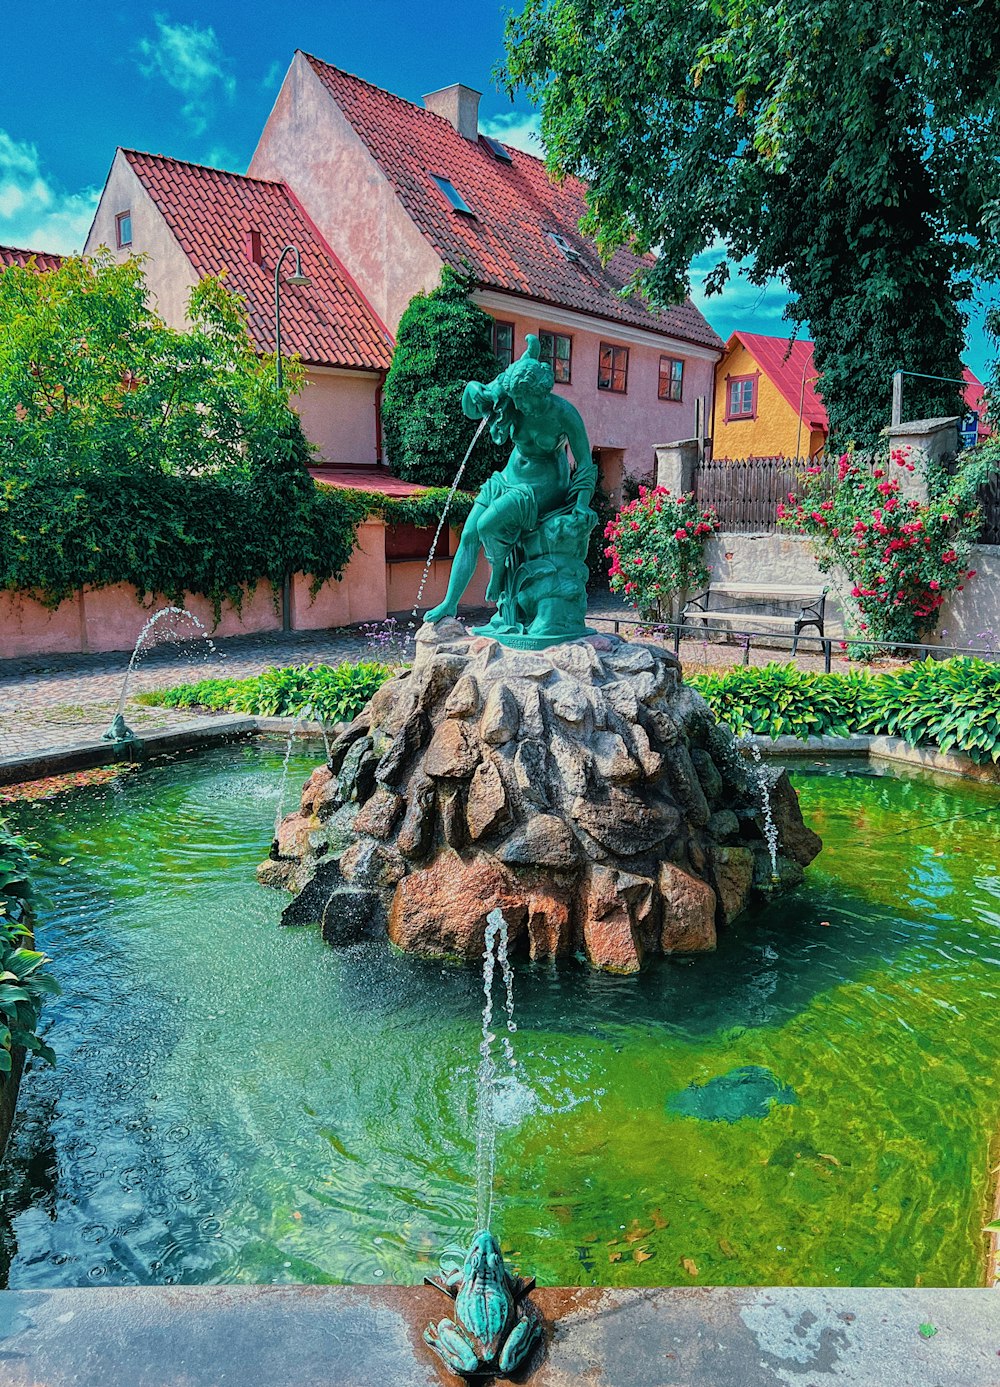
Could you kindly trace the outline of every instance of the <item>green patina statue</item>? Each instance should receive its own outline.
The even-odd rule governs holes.
[[[493,571],[486,598],[498,604],[495,616],[475,633],[488,635],[515,649],[539,649],[592,634],[586,626],[587,547],[597,517],[590,505],[598,477],[584,423],[572,404],[553,393],[554,377],[551,367],[539,359],[539,338],[528,335],[526,352],[491,383],[469,382],[462,396],[462,411],[470,418],[486,419],[494,442],[514,444],[508,463],[482,486],[463,530],[444,601],[425,615],[429,623],[453,616],[476,568],[481,547]]]
[[[426,1282],[455,1299],[455,1320],[445,1318],[427,1327],[423,1337],[452,1371],[465,1376],[501,1373],[508,1374],[523,1366],[541,1335],[541,1325],[533,1315],[525,1312],[522,1302],[536,1283],[511,1276],[506,1269],[499,1244],[487,1229],[476,1234],[461,1269],[451,1274],[447,1279],[425,1278]]]

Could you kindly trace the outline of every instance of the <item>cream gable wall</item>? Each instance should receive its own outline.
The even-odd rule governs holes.
[[[144,271],[152,305],[169,326],[180,329],[187,327],[185,314],[189,295],[199,278],[158,208],[143,186],[122,151],[118,149],[83,251],[91,256],[102,246],[107,247],[121,263],[132,255],[145,255]],[[132,246],[118,250],[116,244],[116,215],[127,210],[132,211]]]
[[[248,170],[251,176],[285,181],[389,329],[394,332],[401,316],[415,292],[432,289],[438,283],[443,262],[405,211],[386,177],[302,53],[296,53],[266,124]]]

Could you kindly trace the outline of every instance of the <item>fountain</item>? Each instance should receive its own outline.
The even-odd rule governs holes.
[[[215,647],[203,623],[192,613],[185,608],[171,605],[160,609],[149,618],[140,631],[124,676],[115,714],[108,728],[102,735],[102,739],[118,744],[135,741],[135,732],[125,723],[124,713],[130,679],[143,650],[147,637],[162,620],[170,615],[188,619],[204,636],[213,652]]]
[[[497,1066],[493,1056],[493,985],[496,965],[500,967],[505,987],[506,1033],[502,1037],[505,1059],[512,1074],[517,1066],[510,1037],[516,1030],[513,1015],[513,974],[508,953],[508,926],[502,912],[494,909],[488,917],[483,958],[484,1001],[479,1066],[477,1072],[476,1117],[477,1231],[461,1268],[444,1277],[427,1277],[424,1281],[454,1299],[454,1316],[428,1325],[423,1338],[452,1370],[463,1375],[514,1372],[527,1361],[541,1336],[541,1324],[525,1300],[536,1282],[509,1274],[498,1242],[491,1231],[497,1088]]]
[[[339,943],[381,932],[403,951],[483,961],[485,999],[477,1097],[477,1231],[461,1270],[432,1282],[455,1300],[455,1317],[430,1326],[424,1337],[451,1369],[465,1375],[514,1371],[528,1358],[541,1331],[523,1302],[530,1285],[508,1274],[491,1225],[497,1068],[493,1056],[493,976],[498,963],[507,985],[506,1060],[513,1067],[512,953],[538,960],[585,959],[597,969],[632,974],[655,954],[691,954],[715,948],[717,930],[778,889],[796,885],[822,845],[803,820],[786,772],[772,778],[746,763],[729,728],[715,722],[704,700],[683,683],[679,661],[659,644],[594,633],[586,624],[586,550],[596,517],[589,504],[598,478],[584,424],[571,403],[552,394],[552,369],[540,361],[537,338],[529,337],[527,352],[489,384],[469,382],[461,405],[496,441],[514,444],[509,464],[482,486],[462,534],[445,597],[416,634],[413,666],[385,684],[331,746],[328,762],[309,777],[298,810],[283,818],[258,879],[296,895],[283,919],[296,924],[336,909],[341,925],[323,936]],[[492,620],[471,633],[454,617],[483,549],[491,567]]]

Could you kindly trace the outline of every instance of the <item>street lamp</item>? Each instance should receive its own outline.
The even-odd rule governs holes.
[[[287,277],[284,282],[289,285],[309,287],[312,281],[303,273],[299,248],[292,244],[287,244],[281,252],[276,263],[274,271],[275,340],[276,366],[276,383],[280,392],[283,384],[281,345],[280,272],[283,261],[290,252],[295,254],[295,272]]]

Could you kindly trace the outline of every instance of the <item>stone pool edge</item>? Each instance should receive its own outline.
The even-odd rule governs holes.
[[[635,1289],[544,1288],[531,1297],[544,1322],[547,1340],[527,1373],[517,1377],[535,1387],[697,1387],[787,1387],[787,1383],[832,1377],[865,1387],[995,1387],[1000,1383],[1000,1327],[994,1292],[973,1289],[771,1288],[684,1287]],[[343,1387],[445,1387],[458,1381],[435,1360],[421,1340],[422,1328],[444,1308],[440,1294],[425,1287],[272,1286],[156,1287],[0,1292],[0,1380],[8,1387],[209,1387],[230,1382],[266,1387],[299,1383]]]
[[[289,717],[240,716],[195,718],[183,724],[146,731],[134,741],[117,744],[96,740],[0,757],[0,787],[48,777],[118,764],[134,764],[161,756],[218,745],[263,734],[288,734],[295,728],[297,736],[321,739],[324,729],[316,722],[300,722]],[[903,739],[879,735],[846,737],[818,736],[802,739],[786,736],[775,739],[760,737],[753,738],[762,754],[774,759],[812,759],[828,757],[866,757],[872,761],[902,764],[932,772],[951,774],[989,784],[1000,784],[1000,764],[980,764],[963,755],[908,745]],[[336,735],[341,723],[325,729],[328,736]]]

